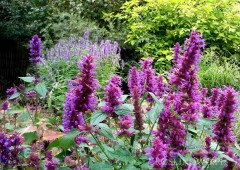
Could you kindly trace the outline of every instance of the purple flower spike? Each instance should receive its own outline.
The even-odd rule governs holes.
[[[30,56],[33,58],[30,58],[30,62],[35,63],[43,63],[43,59],[41,57],[41,39],[37,36],[39,35],[34,35],[31,41],[30,42]]]
[[[16,132],[15,132],[11,135],[7,135],[6,133],[0,132],[0,162],[3,166],[4,168],[9,169],[7,168],[13,167],[20,164],[22,161],[22,160],[19,156],[20,152],[25,149],[21,146],[24,139],[23,137],[19,136],[20,135]]]
[[[108,85],[106,86],[104,94],[105,94],[104,101],[105,101],[105,105],[102,107],[101,108],[104,112],[108,113],[109,116],[114,118],[118,117],[117,116],[114,112],[116,106],[122,104],[121,97],[123,93],[121,90],[120,86],[121,84],[121,78],[115,75],[113,75],[108,82]]]
[[[126,115],[122,117],[118,118],[120,119],[119,124],[119,126],[121,130],[122,131],[118,132],[118,136],[122,136],[125,135],[129,137],[130,137],[134,134],[133,133],[129,131],[129,130],[133,124],[133,120],[131,116],[132,115],[127,114],[129,115]]]
[[[173,63],[175,67],[178,67],[181,62],[181,58],[182,58],[181,54],[182,50],[180,44],[177,42],[174,47],[173,50],[174,50]]]
[[[53,161],[53,156],[51,151],[49,150],[46,152],[46,156],[45,156],[47,160],[46,160],[45,164],[46,170],[56,170],[57,169],[57,165],[58,163]]]
[[[214,139],[216,139],[222,151],[227,151],[231,145],[235,140],[233,133],[233,124],[235,119],[234,114],[235,111],[237,111],[237,94],[233,88],[231,87],[225,87],[225,90],[223,91],[224,101],[218,117],[219,121],[215,124],[213,126],[213,133],[215,134]]]
[[[143,95],[142,94],[142,90],[141,79],[140,74],[137,69],[138,68],[134,66],[129,72],[128,85],[129,90],[132,95],[133,93],[135,85],[137,87],[138,87],[139,96]]]
[[[9,104],[8,100],[7,100],[3,102],[2,105],[2,110],[6,111],[7,110],[9,109],[10,103]]]
[[[7,88],[6,95],[7,93],[7,98],[9,98],[15,93],[17,93],[17,88],[13,87],[12,87],[8,89]]]
[[[147,155],[149,160],[149,164],[155,169],[166,169],[170,170],[173,169],[174,166],[173,161],[171,164],[171,158],[175,157],[175,156],[172,152],[168,145],[163,143],[161,139],[157,137],[156,138],[152,140],[152,148],[147,148],[146,151],[146,155]]]
[[[84,56],[81,61],[78,62],[78,67],[80,71],[80,72],[75,78],[75,80],[71,81],[70,81],[69,85],[70,91],[66,94],[66,98],[64,106],[64,114],[63,121],[64,131],[67,132],[74,128],[78,128],[81,132],[83,130],[84,122],[83,114],[85,114],[89,111],[94,111],[97,104],[97,98],[95,95],[96,89],[99,88],[98,80],[95,78],[95,74],[94,70],[96,66],[93,62],[93,57],[91,56]]]

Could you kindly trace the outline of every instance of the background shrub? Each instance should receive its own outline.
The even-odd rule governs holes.
[[[224,85],[231,86],[238,90],[240,89],[239,85],[240,83],[240,70],[237,62],[235,62],[239,59],[233,58],[229,59],[223,56],[222,56],[215,51],[215,48],[209,48],[209,49],[205,51],[201,60],[200,67],[200,69],[198,73],[199,79],[203,87],[207,87],[209,89],[219,87],[217,88],[222,88]]]
[[[222,51],[228,56],[229,56],[235,53],[239,53],[240,35],[239,22],[240,24],[240,4],[234,0],[213,0],[209,1],[201,0],[196,1],[194,0],[149,0],[145,1],[139,0],[132,0],[125,3],[122,7],[122,12],[116,16],[119,17],[124,21],[127,31],[127,42],[129,42],[133,45],[138,45],[137,50],[146,56],[153,56],[156,62],[155,66],[158,70],[162,69],[167,70],[170,66],[170,64],[172,53],[171,49],[176,42],[183,42],[184,38],[193,29],[198,30],[205,37],[207,46],[216,47],[218,51]]]

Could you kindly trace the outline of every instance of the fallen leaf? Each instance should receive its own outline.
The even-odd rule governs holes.
[[[64,133],[56,131],[50,130],[45,130],[43,133],[43,140],[52,141],[59,138],[64,135]]]

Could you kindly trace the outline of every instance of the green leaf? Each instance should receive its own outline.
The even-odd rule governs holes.
[[[218,154],[220,158],[224,158],[229,161],[233,162],[237,162],[234,160],[230,157],[228,155],[224,154],[225,153],[221,151],[217,151]]]
[[[121,104],[123,105],[118,105],[115,110],[115,113],[120,116],[124,116],[133,112],[133,106],[130,104]]]
[[[13,94],[12,94],[9,99],[9,100],[14,99],[20,96],[20,94],[21,93],[17,92]]]
[[[109,156],[111,156],[121,161],[127,162],[131,162],[132,160],[132,159],[130,151],[122,148],[120,148],[114,151],[115,152],[110,151],[108,152],[112,154]]]
[[[186,165],[187,163],[187,162],[183,155],[182,155],[179,153],[177,154]]]
[[[122,170],[136,170],[138,169],[134,166],[129,164],[130,165],[127,165],[123,167],[122,166]]]
[[[91,117],[91,122],[90,120],[91,124],[90,122],[91,125],[95,125],[101,122],[106,119],[107,116],[105,112],[99,111],[97,113],[93,113]]]
[[[91,167],[90,169],[93,170],[113,170],[113,168],[110,164],[103,162],[96,162],[98,163],[94,163]]]
[[[161,110],[162,112],[163,107],[162,109],[162,105],[160,105],[156,104],[153,109],[152,109],[147,113],[150,119],[151,123],[156,123],[154,122],[158,119],[158,115],[159,117]]]
[[[30,148],[25,148],[25,149],[21,151],[19,155],[21,156],[19,157],[26,158],[27,158],[32,151]]]
[[[163,108],[163,103],[158,100],[160,99],[156,99],[158,98],[151,92],[149,92],[149,93],[156,103],[158,105]]]
[[[101,123],[100,123],[96,125],[102,129],[99,131],[99,134],[108,138],[111,139],[115,140],[114,136],[113,135],[112,131],[109,127],[108,125]]]
[[[209,127],[216,122],[218,121],[216,120],[211,120],[204,118],[200,118],[197,123],[198,124],[204,126]]]
[[[18,77],[21,79],[25,82],[32,82],[36,79],[33,77]]]
[[[60,141],[62,137],[59,138],[53,141],[49,144],[47,148],[50,149],[48,148],[59,147],[60,145]]]
[[[57,170],[73,170],[71,168],[67,167],[58,167]]]
[[[17,117],[19,118],[17,118],[19,122],[22,122],[29,121],[29,119],[30,113],[26,111],[24,112]]]
[[[122,95],[121,98],[122,101],[124,102],[127,98],[129,95]]]
[[[5,123],[5,128],[8,130],[13,130],[15,126],[10,124],[11,123],[7,123],[6,125]]]
[[[46,97],[47,89],[45,84],[43,83],[39,83],[35,86],[34,90],[43,98],[45,98]]]
[[[31,144],[34,139],[38,139],[38,136],[36,132],[27,132],[29,133],[24,133],[23,135],[27,144]]]
[[[22,111],[20,110],[9,109],[7,112],[7,114],[11,114],[20,113]]]
[[[76,145],[75,140],[75,139],[80,133],[78,129],[74,129],[72,130],[65,135],[61,138],[60,137],[59,146],[60,146],[64,149],[62,150],[66,150],[65,151],[71,147],[75,146]]]

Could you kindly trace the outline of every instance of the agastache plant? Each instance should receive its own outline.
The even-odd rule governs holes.
[[[117,115],[114,111],[116,107],[117,106],[122,104],[121,98],[123,93],[121,89],[121,78],[115,75],[113,75],[108,82],[108,85],[106,86],[104,94],[105,94],[104,98],[105,104],[101,109],[109,115],[109,117],[116,118],[117,116]]]
[[[95,95],[96,89],[100,87],[99,86],[97,79],[95,78],[95,74],[94,70],[97,64],[93,63],[94,59],[91,55],[88,56],[84,56],[82,60],[78,62],[78,65],[80,72],[75,78],[75,80],[71,81],[70,81],[69,85],[70,91],[66,94],[66,98],[64,106],[64,114],[63,121],[64,131],[67,132],[74,128],[79,128],[77,129],[82,130],[83,126],[85,126],[84,119],[84,114],[85,114],[90,111],[94,111],[97,103],[97,99]]]
[[[32,38],[32,40],[30,40],[30,53],[31,59],[30,57],[30,62],[35,63],[43,62],[42,61],[41,55],[42,49],[41,40],[38,35],[34,35]]]

